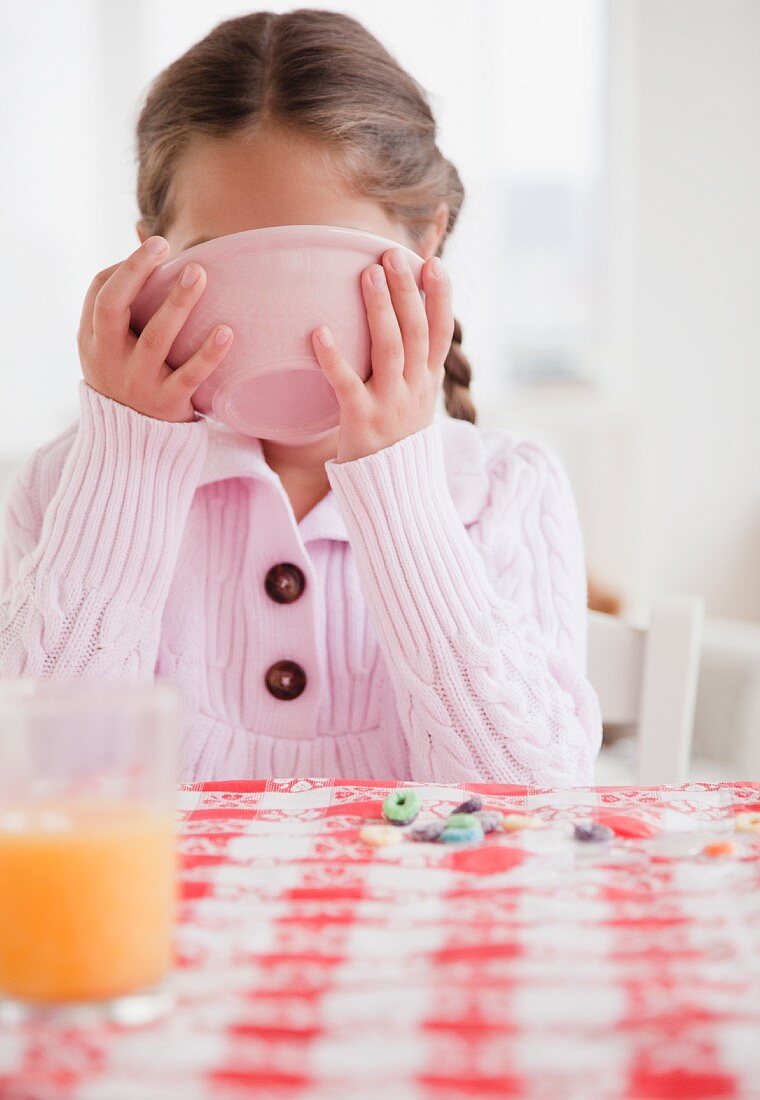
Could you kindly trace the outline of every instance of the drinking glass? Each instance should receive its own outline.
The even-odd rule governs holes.
[[[166,1011],[172,1004],[166,980],[171,970],[178,881],[174,805],[178,768],[179,689],[172,683],[160,680],[145,684],[20,679],[0,681],[0,1018],[6,1022],[38,1017],[87,1022],[104,1018],[124,1024],[140,1024]]]

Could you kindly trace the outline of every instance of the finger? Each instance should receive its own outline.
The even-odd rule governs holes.
[[[389,286],[391,299],[397,316],[404,348],[404,374],[408,379],[426,367],[428,359],[428,323],[425,309],[417,284],[406,256],[401,248],[387,250],[383,255],[382,260]]]
[[[374,264],[363,271],[361,280],[371,339],[371,355],[373,386],[381,388],[404,377],[404,346],[398,319],[391,299],[384,268],[378,264]]]
[[[452,305],[451,285],[444,267],[439,258],[433,257],[424,264],[422,271],[422,279],[426,297],[425,308],[428,322],[429,338],[428,366],[437,370],[444,363],[450,349],[454,330],[454,320]]]
[[[200,348],[183,364],[170,373],[163,385],[169,389],[180,390],[191,396],[213,372],[228,352],[233,342],[233,331],[228,325],[218,325],[213,328]]]
[[[335,344],[334,336],[329,328],[323,325],[312,332],[312,342],[317,359],[321,368],[331,385],[339,403],[343,407],[349,402],[364,396],[364,382],[346,361]]]
[[[139,290],[156,267],[166,259],[170,247],[164,237],[151,237],[118,266],[102,285],[95,298],[93,313],[93,331],[96,338],[107,340],[125,336],[128,332],[130,321],[130,307]],[[163,251],[156,253],[152,251],[153,242],[165,241]]]
[[[183,268],[166,298],[147,323],[139,336],[136,349],[139,357],[157,363],[164,362],[177,336],[205,288],[206,282],[206,271],[199,263],[189,263]]]
[[[93,310],[96,297],[103,285],[120,264],[123,261],[119,262],[99,272],[92,280],[85,297],[80,317],[78,334],[91,336],[93,332]]]

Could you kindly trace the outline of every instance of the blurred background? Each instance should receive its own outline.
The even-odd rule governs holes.
[[[274,12],[301,6],[345,11],[361,20],[427,89],[440,126],[440,146],[460,171],[467,192],[461,218],[443,253],[454,284],[454,305],[474,372],[473,392],[481,427],[508,426],[548,442],[564,460],[579,503],[591,580],[619,599],[626,614],[643,616],[660,592],[704,595],[707,613],[697,711],[694,774],[751,778],[760,774],[760,249],[760,0],[387,0],[355,3],[261,4]],[[137,246],[133,130],[143,93],[157,72],[220,21],[256,8],[213,0],[30,0],[4,8],[0,38],[0,121],[3,277],[0,466],[0,498],[21,459],[77,420],[79,367],[75,334],[85,293],[95,272],[122,259]]]

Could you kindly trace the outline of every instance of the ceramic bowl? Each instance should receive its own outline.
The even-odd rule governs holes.
[[[311,332],[321,324],[329,325],[346,360],[366,382],[371,372],[370,335],[360,280],[361,272],[391,247],[402,247],[421,292],[422,256],[391,239],[347,227],[305,224],[260,228],[217,237],[184,250],[157,268],[144,283],[131,308],[131,328],[138,335],[168,294],[188,260],[196,260],[206,270],[206,286],[173,343],[166,360],[174,368],[184,363],[198,348],[217,323],[228,323],[234,331],[233,344],[222,362],[193,395],[193,405],[200,412],[246,434],[287,443],[307,442],[338,426],[340,407],[312,349]]]

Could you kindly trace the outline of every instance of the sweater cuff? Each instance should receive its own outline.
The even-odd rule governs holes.
[[[156,582],[173,566],[208,445],[208,426],[204,419],[175,423],[149,417],[100,393],[81,380],[79,385],[80,423],[63,467],[60,483],[46,513],[39,548],[38,571],[55,573],[62,581],[84,589],[97,589],[105,595],[112,593],[119,602],[133,602],[142,605],[164,597],[163,585]]]
[[[325,463],[327,477],[338,501],[359,568],[368,587],[365,595],[374,602],[388,630],[397,636],[410,657],[434,635],[451,637],[460,632],[472,633],[474,616],[490,611],[489,595],[491,588],[482,559],[472,543],[453,502],[446,475],[441,431],[437,420],[430,425],[373,454],[341,464],[332,459]]]

